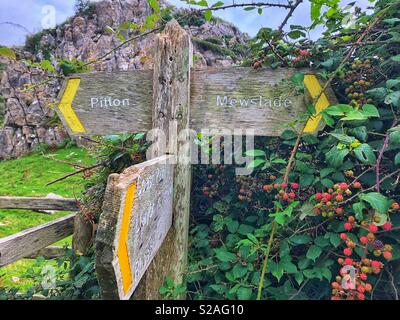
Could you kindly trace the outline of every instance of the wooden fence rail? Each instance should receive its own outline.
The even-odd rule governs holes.
[[[44,224],[31,228],[25,230],[16,234],[6,237],[0,239],[0,267],[7,265],[22,258],[27,257],[48,246],[73,234],[74,228],[74,219],[76,214],[71,214],[66,216]]]
[[[38,210],[44,210],[67,211],[77,211],[79,210],[76,199],[71,198],[57,199],[48,198],[40,197],[16,197],[0,196],[0,209],[15,209]]]

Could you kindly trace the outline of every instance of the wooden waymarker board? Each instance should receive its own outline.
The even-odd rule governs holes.
[[[192,71],[190,91],[190,102],[191,108],[190,127],[198,132],[202,129],[242,129],[240,130],[253,129],[257,136],[279,136],[285,129],[287,124],[306,111],[307,97],[316,97],[322,89],[322,85],[315,74],[305,74],[305,94],[299,92],[292,83],[291,76],[299,70],[283,68],[274,70],[264,69],[256,70],[252,68],[232,67],[230,68],[210,68]],[[152,129],[152,120],[153,70],[137,70],[128,72],[98,73],[77,75],[68,79],[60,95],[60,102],[57,111],[70,135],[106,135],[110,134],[144,132]],[[321,110],[334,102],[333,96],[328,89],[320,98],[316,108]],[[316,132],[320,118],[311,122],[305,132]]]
[[[166,163],[175,157],[165,155],[128,168],[121,175],[115,174],[110,175],[103,206],[103,210],[98,228],[96,242],[96,268],[99,281],[103,294],[103,299],[129,299],[132,295],[142,277],[162,243],[172,223],[172,205],[173,177],[174,165]]]

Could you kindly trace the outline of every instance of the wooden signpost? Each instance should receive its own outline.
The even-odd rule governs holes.
[[[112,174],[109,179],[96,241],[96,267],[103,297],[107,299],[129,299],[133,294],[136,299],[160,299],[159,290],[167,276],[172,277],[177,285],[181,283],[186,272],[190,201],[191,167],[189,163],[165,164],[166,160],[177,159],[179,154],[188,156],[189,151],[184,148],[190,137],[178,138],[177,133],[190,128],[199,132],[203,129],[254,130],[255,135],[279,136],[287,124],[306,111],[307,99],[319,97],[316,106],[317,113],[336,101],[330,91],[320,94],[323,88],[316,75],[309,73],[304,76],[305,94],[300,93],[292,83],[291,78],[295,71],[288,69],[266,70],[254,70],[250,68],[215,68],[191,71],[193,51],[189,35],[173,20],[167,24],[163,32],[157,36],[153,71],[140,71],[76,75],[67,80],[61,94],[57,112],[71,135],[101,135],[140,132],[156,129],[163,133],[169,146],[166,150],[159,147],[153,154],[154,159],[129,168],[120,175]],[[317,115],[307,123],[305,132],[315,132],[319,129],[321,116]]]
[[[103,297],[107,299],[113,299],[117,297],[121,299],[129,299],[149,265],[158,251],[171,226],[172,220],[173,165],[165,163],[174,156],[164,156],[127,168],[121,175],[116,174],[110,175],[105,197],[103,211],[97,232],[96,263],[97,274],[103,291]]]

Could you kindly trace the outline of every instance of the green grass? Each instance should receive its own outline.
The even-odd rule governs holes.
[[[54,193],[66,197],[73,197],[78,196],[83,191],[84,181],[81,175],[77,175],[49,186],[45,184],[75,170],[72,166],[49,159],[40,154],[32,154],[18,159],[5,161],[0,161],[0,196],[45,196],[50,193]],[[5,237],[26,229],[48,222],[68,214],[68,212],[60,212],[53,215],[48,215],[30,211],[22,210],[0,210],[0,237]],[[34,263],[35,260],[23,259],[0,269],[0,286],[11,287],[15,287],[23,291],[33,284],[31,279],[23,279],[23,275],[27,269]],[[47,153],[46,157],[50,156],[60,160],[86,165],[90,165],[94,163],[94,159],[89,156],[86,150],[74,147]],[[71,237],[59,241],[55,245],[61,246],[71,243]],[[13,276],[19,278],[19,281],[13,280]]]

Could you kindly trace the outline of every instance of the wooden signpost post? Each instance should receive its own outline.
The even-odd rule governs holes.
[[[222,68],[198,70],[191,70],[193,51],[189,35],[173,20],[167,24],[163,32],[157,36],[154,71],[140,71],[76,75],[67,80],[61,94],[57,111],[71,135],[101,135],[140,132],[158,129],[168,141],[167,149],[160,146],[154,150],[153,159],[127,169],[120,175],[114,174],[110,175],[96,239],[96,267],[103,297],[107,299],[129,299],[133,294],[136,299],[159,299],[159,290],[168,275],[177,283],[181,283],[186,271],[187,261],[191,174],[190,163],[181,163],[178,158],[189,156],[189,151],[184,147],[190,137],[178,137],[177,133],[189,128],[199,131],[203,129],[254,130],[255,135],[279,136],[287,124],[306,111],[306,97],[319,98],[315,105],[317,113],[335,102],[333,95],[326,93],[320,94],[322,87],[315,74],[306,74],[304,78],[305,94],[299,93],[290,80],[295,71],[288,69],[266,70],[254,70],[250,68]],[[317,115],[307,123],[305,132],[315,132],[319,129],[321,116]],[[171,160],[179,160],[173,165]]]

